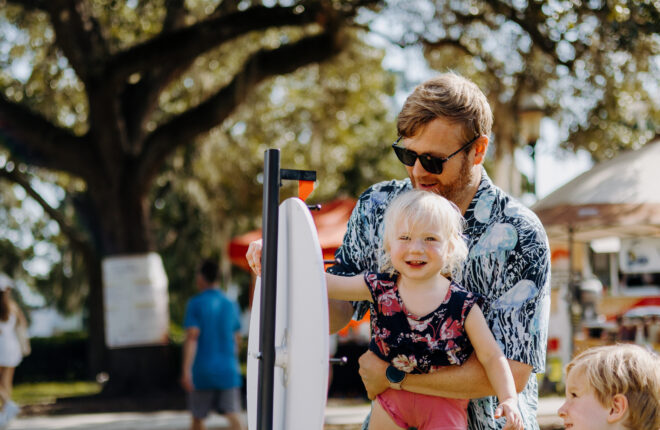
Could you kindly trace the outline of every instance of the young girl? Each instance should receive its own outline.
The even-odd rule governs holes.
[[[329,298],[345,300],[368,300],[375,304],[376,314],[371,316],[372,337],[369,348],[382,359],[390,363],[386,373],[391,388],[379,395],[373,403],[369,428],[381,430],[415,427],[419,430],[428,429],[467,429],[467,400],[436,397],[404,391],[407,373],[429,373],[442,366],[464,363],[474,350],[498,396],[500,404],[495,413],[496,417],[505,416],[507,421],[505,428],[522,430],[522,419],[518,408],[514,380],[507,362],[488,327],[480,307],[484,300],[481,296],[469,292],[448,277],[458,272],[468,252],[462,236],[463,219],[457,208],[445,198],[430,192],[414,190],[405,193],[393,200],[386,212],[384,221],[382,273],[370,273],[349,277],[326,274]]]
[[[27,322],[22,312],[16,303],[11,297],[11,289],[13,286],[13,281],[6,275],[0,272],[0,399],[2,402],[2,408],[0,411],[0,428],[4,428],[19,412],[19,408],[17,404],[11,400],[11,396],[13,385],[14,368],[21,362],[22,358],[21,348],[16,333],[16,325],[20,324],[27,327]]]

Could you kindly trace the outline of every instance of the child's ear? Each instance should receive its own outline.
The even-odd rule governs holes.
[[[628,401],[625,395],[621,394],[615,394],[611,402],[611,407],[607,419],[608,423],[613,423],[617,422],[621,420],[625,417],[628,410]]]

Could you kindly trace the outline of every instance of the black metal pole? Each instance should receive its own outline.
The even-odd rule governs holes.
[[[260,338],[259,342],[261,357],[259,364],[257,411],[257,429],[262,430],[273,430],[273,397],[275,353],[275,329],[277,265],[278,221],[280,171],[280,153],[278,149],[270,149],[265,152],[264,161],[264,174],[262,224],[262,235],[263,239],[262,258]]]
[[[574,279],[574,267],[573,263],[574,251],[574,230],[572,226],[568,226],[568,260],[569,258],[568,267],[569,312],[571,324],[571,339],[569,344],[571,357],[574,350],[574,342],[575,336],[578,332],[580,317],[577,311],[577,306],[579,298],[578,295],[578,287]]]

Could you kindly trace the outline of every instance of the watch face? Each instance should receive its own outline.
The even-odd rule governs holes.
[[[386,376],[388,380],[389,381],[393,383],[399,383],[403,380],[405,376],[405,372],[402,371],[391,365],[389,365],[386,370]]]

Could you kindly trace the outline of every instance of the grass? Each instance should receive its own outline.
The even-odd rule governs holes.
[[[59,398],[80,396],[93,395],[101,392],[101,385],[94,381],[73,381],[69,382],[54,382],[32,383],[26,383],[18,384],[14,387],[12,395],[13,400],[22,405],[52,403]]]

